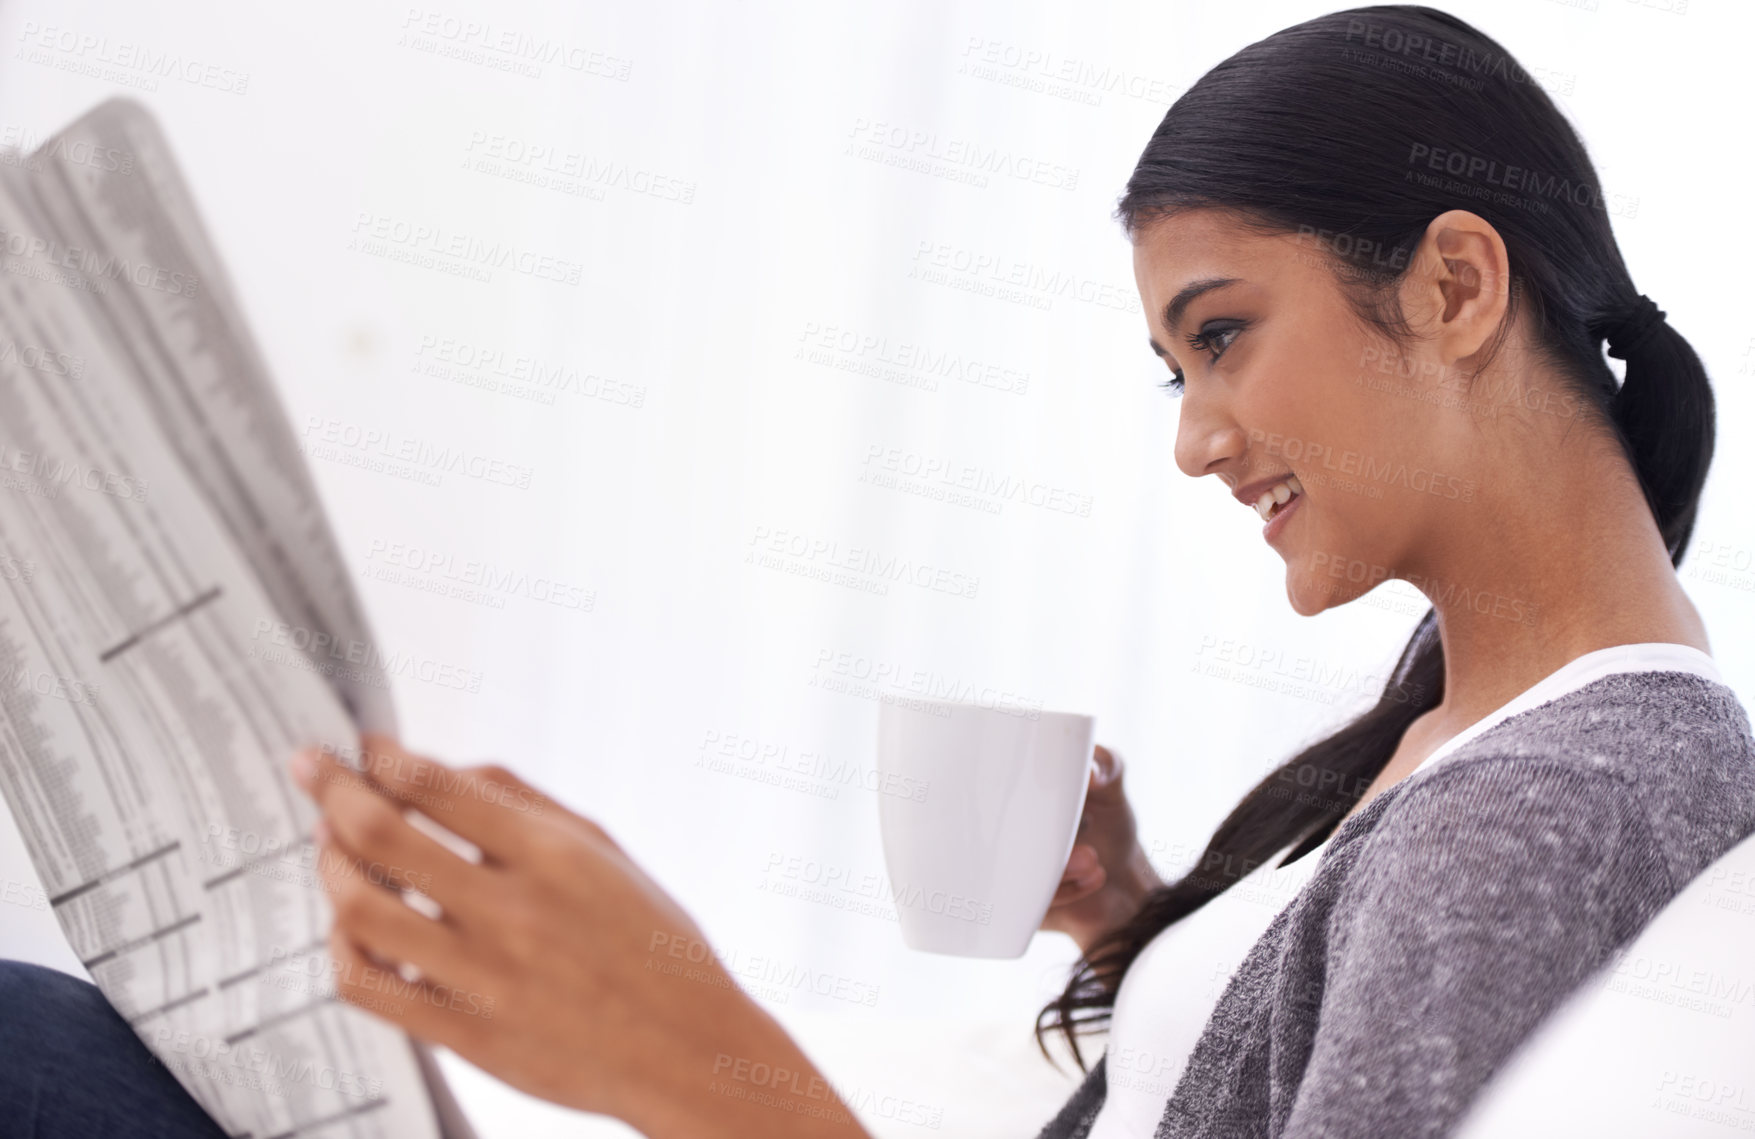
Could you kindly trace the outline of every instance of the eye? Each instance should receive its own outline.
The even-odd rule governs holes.
[[[1187,336],[1185,341],[1196,351],[1209,351],[1223,337],[1223,343],[1213,355],[1214,360],[1218,359],[1230,345],[1236,336],[1242,329],[1242,325],[1236,322],[1213,321],[1207,324],[1198,331]]]
[[[1211,351],[1214,362],[1221,357],[1244,327],[1243,323],[1234,321],[1210,321],[1198,331],[1185,337],[1185,341],[1196,351]],[[1160,387],[1178,395],[1184,391],[1184,375],[1178,371],[1169,379],[1160,383]],[[1217,351],[1212,351],[1217,344]]]

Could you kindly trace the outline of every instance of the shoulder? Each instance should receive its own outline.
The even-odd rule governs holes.
[[[1667,670],[1612,673],[1506,719],[1455,751],[1452,759],[1504,752],[1582,763],[1644,779],[1683,762],[1679,775],[1692,776],[1714,767],[1729,775],[1755,778],[1755,740],[1747,711],[1731,688],[1696,674]]]
[[[1619,766],[1596,763],[1587,756],[1496,752],[1455,757],[1432,770],[1418,772],[1383,794],[1387,800],[1369,834],[1360,842],[1351,875],[1366,882],[1417,881],[1420,887],[1460,891],[1485,883],[1499,893],[1502,877],[1515,874],[1523,889],[1584,880],[1611,866],[1668,879],[1668,868],[1636,781]]]
[[[1503,969],[1555,981],[1594,964],[1643,925],[1679,888],[1631,789],[1613,774],[1570,762],[1492,754],[1432,771],[1385,792],[1360,813],[1361,826],[1306,899],[1295,938],[1336,991],[1374,993],[1373,1003],[1405,988],[1493,985],[1487,978]]]
[[[1602,856],[1633,840],[1650,844],[1678,886],[1755,828],[1755,743],[1746,713],[1732,689],[1697,676],[1676,671],[1615,674],[1513,717],[1383,793],[1387,802],[1368,841],[1377,855],[1425,836],[1514,848],[1573,845]]]

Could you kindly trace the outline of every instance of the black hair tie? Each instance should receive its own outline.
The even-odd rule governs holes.
[[[1607,351],[1610,356],[1625,360],[1654,328],[1665,322],[1666,313],[1644,294],[1640,294],[1637,300],[1607,333]]]

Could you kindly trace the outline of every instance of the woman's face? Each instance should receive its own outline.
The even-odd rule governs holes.
[[[1357,319],[1315,237],[1254,234],[1220,210],[1197,210],[1152,222],[1140,232],[1134,246],[1135,273],[1153,348],[1184,381],[1174,459],[1188,476],[1217,475],[1229,493],[1256,488],[1236,515],[1237,525],[1263,526],[1253,504],[1262,487],[1294,475],[1303,489],[1265,534],[1287,565],[1287,594],[1295,611],[1306,616],[1360,596],[1386,578],[1432,573],[1423,563],[1477,524],[1488,447],[1481,417],[1457,406],[1460,354],[1469,347],[1452,328],[1403,352]],[[1403,294],[1404,311],[1416,330],[1451,304],[1436,285],[1410,269]],[[1458,294],[1477,308],[1470,328],[1494,317],[1495,297]],[[1492,241],[1462,241],[1458,249],[1491,247]]]

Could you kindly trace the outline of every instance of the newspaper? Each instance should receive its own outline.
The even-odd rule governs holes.
[[[308,837],[316,810],[286,775],[294,748],[319,741],[352,748],[360,730],[394,731],[389,679],[282,405],[163,134],[139,103],[107,101],[32,152],[0,154],[0,785],[64,934],[98,987],[190,1094],[233,1137],[472,1138],[428,1050],[391,1025],[337,999],[326,943],[331,914]],[[385,1001],[397,1001],[395,972],[386,973]]]

